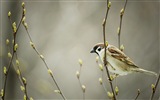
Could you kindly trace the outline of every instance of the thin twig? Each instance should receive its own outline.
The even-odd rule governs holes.
[[[82,88],[83,96],[83,100],[85,100],[85,87],[82,83],[80,79],[81,75],[82,64],[82,60],[80,58],[79,60],[80,68],[76,73],[77,78],[80,86]]]
[[[140,89],[138,89],[137,96],[136,94],[135,100],[137,100],[140,94]]]
[[[152,89],[151,99],[149,100],[153,100],[154,95],[156,91],[160,78],[160,72],[155,83],[155,87],[156,88]]]
[[[17,76],[21,85],[24,86],[24,88],[25,90],[23,91],[26,96],[26,99],[29,100],[28,93],[27,93],[27,84],[26,83],[24,83],[24,81],[23,81],[23,77],[21,72],[22,72],[19,65],[19,61],[18,61],[18,54],[17,54],[17,51],[15,52],[15,55],[16,55],[16,65],[14,65],[13,61],[12,62],[13,67],[16,73],[17,73]],[[10,52],[10,48],[9,45],[7,44],[7,47],[8,47],[8,52]],[[18,74],[16,69],[18,69]],[[15,67],[15,66],[17,66]],[[17,67],[17,68],[16,68]]]
[[[27,90],[27,83],[25,83],[23,78],[24,78],[22,74],[22,72],[19,65],[16,65],[18,70],[19,70],[19,76],[18,74],[19,79],[24,87],[25,91],[24,89],[24,94],[26,95],[26,99],[29,100],[29,98]],[[16,60],[20,61],[18,59],[18,55],[16,51]]]
[[[8,73],[10,72],[11,65],[16,51],[14,47],[16,43],[16,36],[22,22],[23,16],[22,14],[22,16],[19,23],[17,28],[15,33],[15,30],[14,32],[13,26],[12,28],[13,30],[13,37],[14,43],[13,41],[13,45],[12,49],[13,47],[12,52],[11,56],[12,54],[12,56],[9,62],[7,69],[8,69],[6,75],[5,73],[4,86],[3,90],[4,88],[4,93],[2,94],[4,94],[1,98],[3,99],[1,100],[5,100],[6,88],[7,81],[8,77]],[[12,21],[10,17],[8,17],[11,24],[11,27],[12,25]]]
[[[140,94],[138,93],[136,96],[135,100],[137,100]]]
[[[6,74],[5,75],[4,83],[3,92],[3,96],[0,98],[3,100],[5,100],[6,88],[7,83],[8,75],[10,71],[12,61],[13,61],[14,54],[13,52],[12,57],[9,62],[7,69],[8,69]]]
[[[103,66],[102,65],[98,63],[98,59],[96,62],[97,64],[100,68],[101,72],[101,76],[102,80],[99,80],[99,81],[103,88],[107,95],[107,88],[106,90],[105,85],[103,81],[104,75]],[[101,69],[101,67],[102,67],[102,68]],[[105,78],[106,78],[106,77],[105,76]]]
[[[113,95],[113,99],[116,100],[116,96],[114,90],[112,82],[108,69],[107,64],[106,51],[106,41],[105,34],[106,34],[105,30],[106,22],[109,10],[110,9],[109,0],[107,0],[107,9],[105,17],[103,23],[103,34],[104,46],[105,50],[104,59],[104,66],[106,69],[107,74],[110,85]]]
[[[124,13],[126,8],[127,2],[129,0],[126,0],[123,8],[121,9],[120,14],[120,21],[118,29],[118,46],[121,51],[121,37],[120,39],[122,25],[122,21]],[[117,86],[117,79],[115,77],[115,83]]]
[[[80,79],[81,73],[81,68],[80,66],[79,75],[79,79],[78,79],[80,87],[82,88],[82,83]],[[82,89],[83,95],[83,100],[85,100],[85,91],[84,93]]]
[[[64,100],[67,100],[63,93],[62,92],[54,76],[52,74],[51,77],[55,84],[57,88],[60,92],[60,94]],[[35,46],[35,44],[33,50],[34,48],[34,50],[37,54],[37,56],[38,54],[45,65],[46,69],[49,70],[50,70],[49,66],[48,65],[43,57],[41,57],[41,55]],[[31,43],[33,43],[32,39],[27,28],[25,28]]]
[[[126,0],[123,8],[121,9],[120,14],[120,22],[118,30],[118,46],[120,50],[121,41],[120,38],[121,33],[122,21],[124,13],[126,8],[127,2],[129,0]]]
[[[43,56],[44,55],[41,55],[39,51],[37,49],[33,43],[32,39],[27,27],[23,24],[24,26],[30,41],[30,43],[32,47],[37,54],[39,57],[40,55],[40,57],[44,64],[47,70],[49,71],[50,69]],[[57,88],[60,92],[60,94],[64,100],[67,100],[60,88],[56,80],[54,75],[52,74],[50,74],[51,77],[55,84]]]

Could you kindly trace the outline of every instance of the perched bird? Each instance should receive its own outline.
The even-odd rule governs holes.
[[[149,74],[157,76],[157,73],[143,69],[139,67],[123,52],[116,47],[112,45],[108,44],[106,44],[106,52],[107,66],[109,71],[115,74],[121,75],[120,76],[129,74],[130,73],[137,72]],[[104,60],[104,54],[105,50],[104,45],[103,43],[100,43],[96,44],[93,48],[90,53],[96,53],[101,59],[103,63]]]

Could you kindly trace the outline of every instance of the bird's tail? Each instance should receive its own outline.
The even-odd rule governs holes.
[[[145,69],[137,68],[138,69],[133,69],[134,72],[146,73],[146,74],[158,76],[159,75],[155,72],[146,70]]]

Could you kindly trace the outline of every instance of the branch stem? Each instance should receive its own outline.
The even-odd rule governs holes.
[[[5,76],[4,83],[4,87],[3,90],[4,88],[4,93],[3,94],[5,95],[2,96],[2,100],[5,100],[6,90],[7,81],[9,72],[10,72],[10,70],[14,56],[16,52],[14,49],[14,47],[16,43],[16,39],[17,33],[19,29],[22,22],[23,16],[23,14],[18,25],[16,32],[15,33],[13,27],[12,29],[13,31],[13,40],[14,40],[12,48],[13,48],[12,51],[12,56],[10,60],[7,68],[8,68],[8,70]],[[12,21],[10,17],[9,18],[9,19],[11,26],[12,27]]]
[[[51,75],[51,77],[57,88],[60,92],[60,94],[64,100],[67,100],[59,86],[57,82],[57,80],[56,80],[54,75]],[[47,63],[44,58],[40,57],[44,64],[47,70],[51,70],[50,69]],[[32,39],[28,30],[25,26],[24,26],[30,41],[31,42],[33,43]],[[35,46],[34,45],[34,49],[33,47],[34,51],[38,54],[37,55],[41,56],[40,52],[39,52]]]
[[[123,8],[122,9],[124,10],[121,10],[120,15],[120,22],[118,32],[118,46],[120,50],[121,41],[120,38],[121,33],[122,21],[124,13],[126,8],[127,2],[129,0],[126,0]]]
[[[138,89],[137,96],[136,94],[135,100],[137,100],[140,94],[140,89]]]
[[[113,99],[116,100],[116,96],[114,90],[111,78],[110,77],[110,76],[107,65],[107,59],[106,55],[107,57],[106,52],[106,40],[105,36],[106,32],[105,30],[106,26],[106,22],[109,10],[110,9],[109,4],[109,0],[107,0],[107,9],[105,17],[102,25],[103,27],[103,38],[105,51],[104,56],[104,66],[106,69],[107,74],[110,85],[113,95]]]

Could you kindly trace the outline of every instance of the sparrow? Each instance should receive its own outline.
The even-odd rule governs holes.
[[[106,46],[106,57],[108,70],[113,73],[121,76],[136,72],[144,73],[157,76],[157,73],[143,69],[137,66],[125,53],[116,47],[107,43]],[[104,55],[105,50],[104,46],[105,47],[103,43],[99,43],[97,44],[96,44],[90,52],[91,53],[96,53],[100,58],[103,63],[104,61]]]

